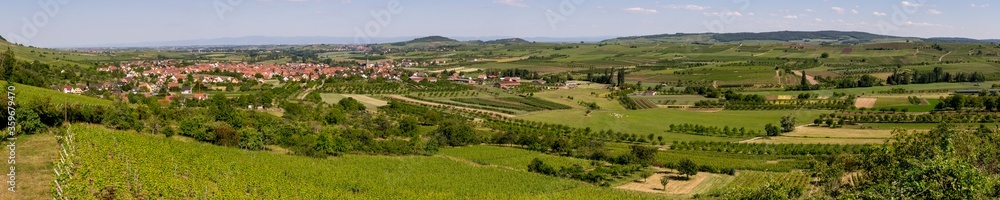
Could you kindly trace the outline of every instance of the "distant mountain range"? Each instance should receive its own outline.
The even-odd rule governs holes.
[[[536,37],[518,38],[499,36],[469,37],[446,37],[440,36],[418,37],[377,37],[369,38],[364,42],[377,43],[451,42],[463,41],[472,43],[487,44],[505,44],[529,42],[672,42],[702,42],[706,43],[723,42],[768,41],[801,42],[821,42],[840,44],[850,44],[899,41],[964,43],[990,42],[999,43],[1000,39],[990,39],[984,40],[953,37],[941,37],[927,38],[881,35],[863,32],[839,31],[774,31],[776,32],[744,33],[687,33],[665,34],[621,37],[604,36],[592,37]],[[296,45],[319,44],[356,44],[356,37],[337,37],[315,36],[289,37],[254,36],[153,42],[112,44],[105,44],[65,47],[65,48],[88,47],[153,47],[176,46],[220,46],[243,45]]]
[[[205,39],[151,42],[133,43],[107,44],[84,45],[78,46],[66,46],[61,48],[96,47],[154,47],[177,46],[216,46],[261,45],[296,45],[319,44],[356,44],[356,38],[352,37],[337,37],[315,36],[289,37],[255,36],[248,36],[244,37],[236,37]],[[613,36],[602,36],[600,37],[535,37],[517,38],[520,40],[536,42],[599,42]],[[422,38],[415,36],[409,36],[407,37],[377,37],[369,38],[371,43],[387,43],[406,42],[412,40]],[[444,38],[457,41],[487,41],[507,39],[512,38],[505,36],[489,36],[485,37],[458,37]]]
[[[667,34],[621,37],[602,41],[605,42],[704,42],[708,43],[719,42],[773,41],[790,42],[809,42],[847,44],[900,41],[927,42],[975,43],[983,42],[987,43],[1000,41],[996,39],[984,40],[965,38],[930,38],[906,37],[872,34],[873,33],[850,31],[776,31],[774,32],[768,32],[752,33],[748,32],[738,33],[687,33]]]

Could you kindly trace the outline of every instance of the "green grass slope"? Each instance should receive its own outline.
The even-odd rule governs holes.
[[[95,125],[74,125],[72,129],[77,158],[74,162],[79,164],[74,177],[63,184],[64,193],[72,199],[89,199],[114,191],[113,196],[119,199],[368,199],[649,199],[657,196],[598,187],[575,181],[496,167],[486,167],[455,161],[442,157],[418,157],[346,156],[328,159],[311,158],[242,150],[199,143],[177,141],[173,139],[111,130]]]
[[[493,146],[467,146],[469,147],[449,148],[441,149],[440,153],[444,155],[469,160],[476,163],[488,165],[494,165],[508,167],[515,169],[528,170],[527,166],[530,164],[533,159],[537,158],[554,167],[567,167],[576,164],[587,167],[586,166],[590,165],[590,161],[576,158],[555,156],[528,150]]]
[[[69,94],[45,88],[42,88],[14,83],[15,89],[14,91],[16,102],[20,104],[37,102],[47,98],[52,104],[72,104],[76,103],[78,104],[101,105],[113,105],[112,101],[74,94]],[[6,86],[6,81],[0,80],[0,86]],[[3,88],[4,92],[6,92],[7,88]]]
[[[39,48],[27,46],[23,46],[11,43],[5,40],[0,40],[0,51],[12,50],[18,60],[31,62],[38,61],[41,63],[58,66],[72,66],[76,65],[87,68],[94,68],[95,66],[87,61],[107,61],[109,58],[105,55],[77,52],[60,50]]]

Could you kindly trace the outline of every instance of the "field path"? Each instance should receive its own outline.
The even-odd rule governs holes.
[[[808,75],[805,75],[807,80],[811,85],[815,85],[819,84],[818,81],[815,80],[815,77],[807,74]],[[802,76],[804,71],[793,71],[794,74],[798,76]]]
[[[58,143],[55,135],[48,133],[44,133],[26,136],[21,136],[15,141],[16,149],[16,162],[14,167],[16,167],[16,192],[8,192],[4,186],[4,190],[0,195],[0,199],[51,199],[53,194],[51,189],[56,175],[53,169],[53,163],[59,160],[61,148]],[[4,167],[5,173],[9,172],[8,167]],[[5,154],[9,152],[5,147]],[[5,142],[4,146],[8,144]]]
[[[432,106],[444,106],[449,108],[467,111],[488,113],[492,115],[500,116],[510,118],[517,117],[514,115],[486,110],[476,109],[464,107],[450,105],[446,105],[437,103],[413,99],[406,97],[398,95],[387,95],[384,97],[415,103]]]
[[[311,88],[305,90],[297,99],[300,100],[304,100],[304,99],[308,94],[312,92],[319,87],[326,84],[324,79],[320,84]]]
[[[944,57],[952,53],[952,51],[950,51],[940,57],[939,60],[939,62],[942,62]]]
[[[492,167],[506,169],[516,171],[526,171],[526,170],[505,166],[495,165],[491,164],[487,165],[477,163],[473,161],[457,157],[437,154],[438,155],[434,155],[434,157],[440,157],[448,159],[457,162],[464,163],[475,166],[488,167]]]
[[[781,79],[780,70],[776,70],[775,73],[775,77],[778,83],[778,85],[782,86],[782,89],[784,85]]]

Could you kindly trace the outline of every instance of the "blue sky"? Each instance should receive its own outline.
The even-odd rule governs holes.
[[[627,36],[684,32],[756,32],[790,30],[844,30],[903,36],[932,37],[952,36],[985,39],[1000,38],[1000,28],[996,22],[999,4],[993,5],[987,0],[948,1],[938,0],[879,1],[869,0],[734,0],[712,1],[678,0],[643,1],[639,0],[436,0],[371,0],[175,0],[165,1],[143,0],[19,0],[6,2],[0,10],[0,34],[9,40],[37,46],[48,47],[149,42],[248,36],[326,36],[355,37],[361,35],[372,37],[424,36],[432,35],[453,36],[572,37],[609,36]]]

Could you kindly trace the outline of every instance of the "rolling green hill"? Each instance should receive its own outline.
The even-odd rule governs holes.
[[[441,36],[429,36],[427,37],[417,38],[410,41],[407,43],[423,43],[442,42],[457,42],[459,41],[453,39]]]
[[[73,94],[69,94],[45,88],[41,88],[32,86],[15,83],[15,88],[16,100],[19,104],[23,104],[27,102],[37,102],[47,98],[50,103],[57,104],[72,103],[84,104],[110,106],[114,103],[108,100]],[[6,81],[0,80],[0,86],[6,85]]]
[[[0,51],[12,50],[18,60],[31,62],[36,61],[45,64],[57,66],[79,66],[85,68],[93,68],[96,66],[89,61],[107,61],[109,57],[105,55],[71,51],[40,48],[29,46],[24,46],[11,43],[6,40],[0,40]]]
[[[505,39],[500,39],[483,42],[485,44],[513,44],[530,43],[529,41],[519,38],[509,38]]]

